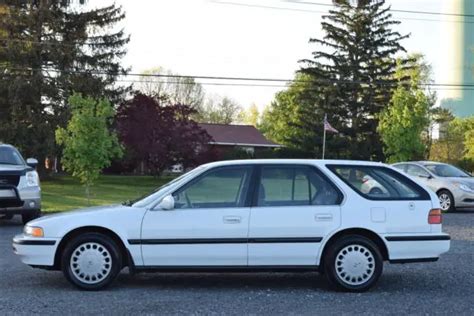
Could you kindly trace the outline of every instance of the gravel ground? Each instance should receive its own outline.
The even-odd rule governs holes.
[[[377,286],[371,291],[363,294],[337,293],[329,290],[323,277],[316,273],[207,274],[142,274],[132,277],[125,272],[120,275],[116,283],[105,292],[81,292],[69,285],[60,272],[51,272],[33,269],[21,263],[11,250],[11,238],[23,229],[18,221],[0,221],[0,315],[105,314],[123,315],[127,314],[198,315],[278,315],[356,314],[411,314],[422,315],[433,314],[474,315],[474,210],[444,215],[444,230],[452,236],[451,250],[437,262],[400,265],[385,265],[384,272]]]

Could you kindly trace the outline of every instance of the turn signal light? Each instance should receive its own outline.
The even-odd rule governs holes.
[[[428,223],[431,224],[441,224],[442,222],[442,213],[441,209],[431,209],[428,216]]]
[[[25,226],[24,231],[25,235],[35,237],[44,237],[43,229],[39,227]]]

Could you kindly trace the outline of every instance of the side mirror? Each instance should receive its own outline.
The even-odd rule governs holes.
[[[174,209],[174,205],[175,203],[174,199],[172,195],[166,195],[156,207],[162,210],[170,210]]]
[[[433,177],[431,175],[427,174],[419,174],[418,177],[427,179],[431,179]]]
[[[28,158],[26,161],[27,165],[33,168],[37,168],[36,167],[38,164],[38,160],[34,158]]]

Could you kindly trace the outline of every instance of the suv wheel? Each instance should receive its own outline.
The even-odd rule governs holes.
[[[105,235],[96,233],[85,233],[75,238],[67,244],[63,252],[61,262],[62,270],[67,280],[77,287],[84,290],[99,290],[106,287],[111,284],[122,268],[122,257],[118,246],[111,238]]]
[[[35,219],[41,216],[41,212],[39,211],[33,211],[35,212],[30,212],[22,214],[22,221],[25,226],[29,221],[30,221]]]
[[[378,281],[383,269],[383,258],[376,244],[369,239],[361,236],[353,235],[340,238],[335,243],[331,245],[324,259],[324,266],[325,274],[331,286],[338,290],[356,292],[362,292],[371,288]]]
[[[455,207],[453,195],[449,191],[445,190],[442,190],[437,193],[442,211],[447,212],[451,212],[455,210]]]

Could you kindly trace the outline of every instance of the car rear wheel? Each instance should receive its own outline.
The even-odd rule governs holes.
[[[118,246],[111,238],[105,235],[96,233],[85,233],[75,238],[66,245],[62,255],[62,270],[68,281],[77,287],[84,290],[99,290],[104,288],[112,283],[122,268],[122,257]]]
[[[447,212],[451,212],[455,210],[455,207],[453,195],[449,191],[445,190],[442,190],[437,193],[442,211]]]
[[[324,259],[324,268],[325,274],[331,286],[337,290],[355,292],[361,292],[366,291],[372,287],[378,281],[383,269],[383,258],[376,244],[369,239],[362,236],[353,235],[340,238],[334,244],[330,245]]]

